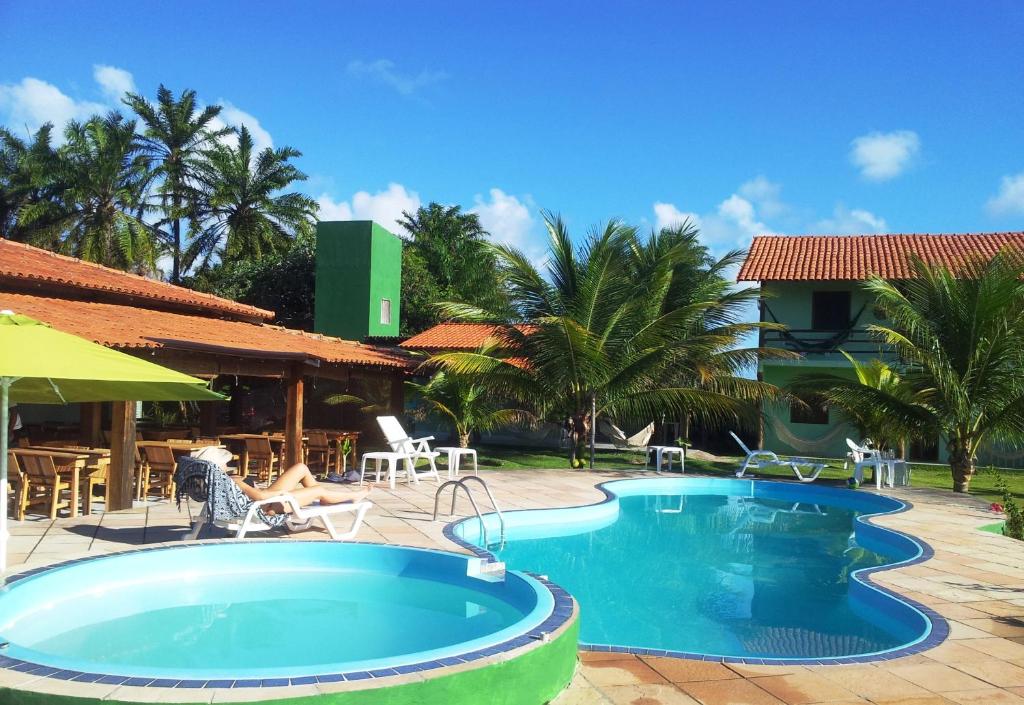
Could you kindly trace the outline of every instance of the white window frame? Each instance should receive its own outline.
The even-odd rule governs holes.
[[[391,300],[388,298],[382,298],[380,302],[380,325],[391,325],[392,317],[392,313]]]

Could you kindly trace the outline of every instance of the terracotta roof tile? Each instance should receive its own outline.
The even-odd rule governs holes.
[[[273,312],[193,290],[69,257],[31,246],[0,239],[0,278],[25,284],[34,284],[46,294],[47,285],[84,292],[101,292],[114,299],[124,299],[124,304],[133,299],[156,303],[179,309],[186,309],[213,315],[227,315],[255,320],[271,320],[274,316]]]
[[[401,343],[402,348],[417,350],[476,350],[488,340],[494,336],[500,326],[493,324],[448,322],[439,324],[408,339]],[[520,325],[518,329],[524,332],[532,330],[534,326]]]
[[[57,329],[89,339],[106,346],[124,349],[153,349],[169,347],[168,341],[181,341],[194,344],[230,348],[273,357],[270,353],[302,354],[330,363],[411,369],[416,364],[410,354],[396,348],[368,345],[261,323],[232,320],[202,318],[192,315],[121,305],[44,297],[20,293],[0,292],[0,309],[8,309],[44,321]]]
[[[938,263],[954,268],[973,256],[990,257],[1008,245],[1024,249],[1024,232],[1007,232],[1002,233],[967,234],[833,235],[803,235],[799,236],[765,235],[755,237],[748,254],[737,276],[737,281],[832,280],[862,280],[873,274],[891,279],[901,279],[910,277],[909,254],[915,254],[927,262]]]

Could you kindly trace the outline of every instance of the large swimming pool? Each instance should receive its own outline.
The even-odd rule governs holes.
[[[919,558],[923,547],[908,537],[862,522],[864,516],[902,510],[902,502],[869,493],[785,483],[706,479],[622,480],[603,484],[609,501],[586,507],[506,513],[506,544],[487,548],[510,567],[545,574],[574,594],[581,606],[581,641],[592,646],[611,646],[740,659],[844,659],[896,651],[920,642],[932,633],[932,622],[921,610],[871,585],[865,577],[874,568]],[[454,527],[455,536],[480,546],[479,522],[473,518]],[[494,517],[488,517],[488,533],[492,540],[501,533]]]

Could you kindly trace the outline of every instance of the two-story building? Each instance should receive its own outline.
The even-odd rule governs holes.
[[[790,236],[768,235],[755,237],[737,280],[761,284],[760,320],[787,325],[786,331],[762,331],[761,345],[798,352],[800,360],[762,360],[757,373],[762,380],[785,387],[796,376],[811,370],[853,374],[841,350],[862,361],[879,357],[898,363],[894,354],[866,332],[867,325],[885,322],[861,283],[874,274],[894,281],[911,277],[910,255],[952,267],[972,256],[990,257],[1007,245],[1024,248],[1024,233],[841,236],[837,235]],[[764,410],[763,447],[782,453],[840,458],[847,451],[846,437],[857,439],[857,430],[843,421],[838,412],[823,405],[769,404]],[[910,447],[911,459],[944,461],[946,448],[936,439]],[[1022,454],[991,447],[980,461],[1013,466],[1024,463]]]

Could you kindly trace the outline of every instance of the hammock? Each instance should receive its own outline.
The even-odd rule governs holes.
[[[833,449],[836,440],[846,435],[850,431],[845,424],[838,425],[823,437],[816,439],[807,439],[801,438],[792,433],[781,420],[776,417],[769,417],[769,423],[772,430],[778,438],[799,452],[815,454],[819,456]]]
[[[604,435],[608,436],[616,447],[624,447],[634,449],[642,449],[646,447],[649,442],[654,430],[655,425],[653,421],[634,435],[627,437],[625,433],[607,418],[603,417],[598,420],[598,428]]]
[[[828,338],[821,340],[806,340],[798,338],[786,329],[778,331],[783,339],[787,342],[792,349],[801,352],[833,352],[849,338],[865,309],[867,304],[864,304],[851,321],[846,329],[837,332]],[[781,324],[781,323],[765,301],[764,308],[774,323]]]

